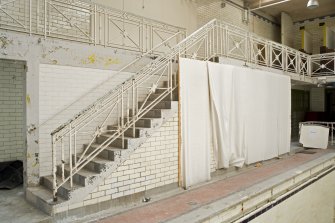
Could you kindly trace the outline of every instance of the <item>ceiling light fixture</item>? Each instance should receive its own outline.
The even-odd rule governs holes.
[[[283,0],[273,3],[265,5],[262,6],[261,4],[261,0],[259,6],[259,7],[251,9],[250,11],[253,11],[265,8],[272,6],[273,6],[287,2],[292,1],[290,0]]]
[[[307,8],[310,9],[314,9],[318,7],[319,7],[319,3],[318,0],[309,0],[307,4]]]

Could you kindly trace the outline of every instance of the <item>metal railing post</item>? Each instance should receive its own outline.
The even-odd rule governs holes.
[[[133,137],[137,136],[136,135],[136,129],[135,110],[136,100],[135,102],[136,98],[135,100],[136,95],[135,90],[135,80],[133,77],[132,82],[132,111],[133,127]]]
[[[121,87],[121,123],[122,139],[122,148],[123,150],[125,145],[124,144],[124,97],[123,99],[124,95],[124,82]]]
[[[72,125],[70,122],[69,129],[70,129],[69,134],[69,160],[70,176],[70,186],[72,189],[73,185],[73,169],[72,158],[73,160],[72,153],[73,155],[72,150]]]
[[[57,200],[57,177],[56,179],[57,163],[56,158],[55,137],[54,135],[51,136],[52,154],[52,167],[53,183],[53,201],[56,202]]]

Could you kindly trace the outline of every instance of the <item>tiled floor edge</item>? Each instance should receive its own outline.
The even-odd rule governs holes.
[[[230,222],[242,217],[271,201],[283,194],[297,187],[308,180],[334,166],[335,162],[335,153],[328,153],[316,159],[303,164],[290,170],[261,182],[243,190],[211,203],[200,207],[168,221],[169,223],[192,222],[214,223],[215,222]]]

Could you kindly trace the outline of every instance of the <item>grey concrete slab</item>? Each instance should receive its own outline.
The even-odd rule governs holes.
[[[0,222],[13,223],[27,223],[44,222],[48,222],[51,217],[47,215],[35,208],[26,201],[24,197],[23,187],[21,186],[11,190],[0,190]]]

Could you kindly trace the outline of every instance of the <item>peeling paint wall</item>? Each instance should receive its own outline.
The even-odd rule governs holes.
[[[41,124],[39,107],[40,101],[40,64],[45,64],[66,66],[99,69],[103,70],[107,73],[118,70],[126,64],[135,59],[136,54],[131,52],[73,42],[50,39],[45,39],[33,36],[28,36],[24,34],[0,31],[1,46],[0,49],[0,58],[6,59],[26,61],[27,68],[26,79],[26,91],[25,95],[26,107],[26,126],[27,149],[24,154],[25,182],[26,185],[38,185],[40,174],[40,135],[43,133],[50,143],[50,131],[46,134],[45,132],[40,134],[40,124]],[[57,122],[53,125],[59,125],[64,122]],[[136,71],[137,67],[134,67],[132,71]],[[142,65],[138,63],[138,68]],[[147,63],[143,60],[142,64]]]

